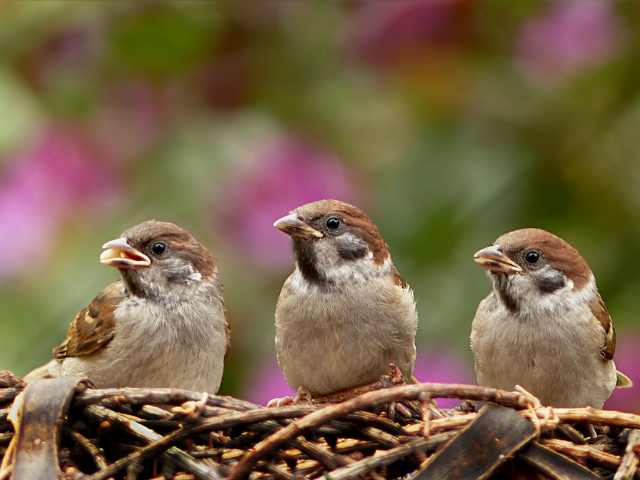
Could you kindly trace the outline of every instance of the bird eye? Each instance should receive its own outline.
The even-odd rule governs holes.
[[[156,242],[151,245],[151,251],[154,255],[159,256],[160,256],[166,252],[167,248],[167,247],[166,243],[162,242]]]
[[[534,250],[531,250],[526,253],[524,258],[529,264],[533,264],[537,263],[541,256],[539,252]]]
[[[332,230],[336,230],[340,226],[341,222],[339,218],[334,216],[330,217],[326,220],[326,225],[328,229]]]

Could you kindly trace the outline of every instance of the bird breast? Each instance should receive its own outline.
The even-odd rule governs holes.
[[[276,310],[276,347],[279,363],[289,383],[293,388],[304,387],[312,393],[325,394],[375,381],[388,370],[389,362],[395,362],[406,375],[412,372],[415,355],[415,338],[417,318],[412,292],[408,289],[402,289],[385,278],[374,279],[366,284],[346,289],[326,289],[306,284],[300,273],[296,271],[287,281],[280,296]]]

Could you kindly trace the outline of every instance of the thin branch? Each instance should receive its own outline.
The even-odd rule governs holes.
[[[124,415],[98,405],[91,405],[84,410],[87,414],[101,422],[106,420],[118,424],[135,437],[150,445],[135,452],[129,456],[129,460],[125,462],[117,461],[88,478],[102,479],[110,477],[121,469],[151,456],[149,446],[163,442],[166,438]],[[187,453],[176,447],[172,447],[162,454],[181,467],[194,474],[197,478],[205,480],[218,480],[222,478],[212,469],[207,467],[196,460]]]
[[[107,463],[101,451],[87,438],[78,432],[69,429],[68,432],[71,437],[91,458],[95,466],[100,470],[107,467]]]
[[[553,408],[553,412],[563,423],[588,423],[600,425],[618,426],[628,428],[640,429],[640,415],[615,411],[600,410],[589,407],[583,408]],[[542,419],[547,413],[548,408],[537,409],[538,416]]]
[[[451,439],[455,434],[450,432],[434,435],[429,438],[419,438],[377,455],[363,459],[350,465],[334,471],[330,475],[331,480],[346,480],[358,477],[366,474],[377,468],[388,465],[417,451],[427,452],[431,451]]]
[[[632,480],[637,471],[640,461],[639,454],[640,456],[640,430],[633,430],[629,435],[624,457],[614,477],[614,480]]]
[[[508,392],[491,388],[453,384],[416,384],[389,388],[366,393],[360,396],[336,405],[329,406],[314,412],[278,431],[258,444],[253,451],[247,454],[231,471],[230,480],[239,480],[245,478],[258,461],[262,459],[275,449],[306,430],[326,423],[331,420],[359,410],[363,410],[391,402],[416,399],[422,394],[427,394],[434,398],[463,398],[475,400],[490,401],[511,407],[522,408],[530,406],[530,401],[527,396],[516,392]]]
[[[98,403],[110,407],[117,407],[123,404],[137,405],[142,404],[181,404],[188,401],[199,402],[202,398],[203,392],[194,392],[180,389],[164,388],[147,389],[143,388],[111,388],[96,390],[87,390],[76,395],[73,403],[77,406],[86,406]],[[240,411],[244,411],[258,408],[259,406],[249,402],[226,396],[207,395],[207,404],[214,407],[222,407]]]
[[[588,445],[576,445],[569,441],[557,439],[545,439],[539,442],[559,453],[564,454],[584,463],[589,462],[595,463],[611,470],[617,469],[621,462],[621,457],[608,453]]]

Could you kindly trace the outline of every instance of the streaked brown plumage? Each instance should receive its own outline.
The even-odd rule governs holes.
[[[209,251],[188,232],[175,224],[151,220],[129,229],[118,239],[105,244],[101,262],[119,269],[122,279],[109,285],[85,308],[80,311],[71,323],[65,341],[53,350],[54,360],[30,373],[26,380],[47,376],[73,375],[87,377],[100,387],[138,386],[143,387],[172,387],[216,393],[222,377],[224,357],[229,345],[229,327],[225,318],[221,286],[215,262]]]
[[[324,200],[301,206],[273,224],[292,237],[296,262],[294,271],[284,284],[276,308],[276,348],[278,361],[291,387],[305,389],[313,395],[324,395],[374,382],[388,372],[390,363],[397,365],[407,380],[411,378],[415,360],[415,340],[417,317],[412,291],[401,278],[391,259],[388,248],[378,229],[368,216],[354,206],[335,200]]]
[[[630,385],[630,380],[616,370],[613,360],[616,338],[612,320],[600,295],[591,269],[576,249],[555,235],[540,229],[522,229],[502,235],[492,246],[476,252],[475,261],[488,271],[493,287],[492,293],[480,303],[472,326],[471,341],[478,384],[512,390],[517,383],[541,399],[542,403],[554,406],[584,406],[601,407],[616,386],[623,387]]]

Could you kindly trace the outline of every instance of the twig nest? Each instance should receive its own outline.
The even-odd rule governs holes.
[[[540,478],[633,478],[638,468],[640,444],[640,415],[583,408],[543,408],[525,391],[508,392],[468,385],[426,384],[403,385],[372,391],[336,404],[298,404],[270,409],[234,398],[172,389],[91,389],[72,379],[39,380],[27,386],[9,372],[0,372],[0,453],[3,458],[0,479],[55,478],[123,478],[228,479],[282,479],[330,477],[335,480],[358,478],[486,478],[535,473]],[[430,400],[444,397],[470,401],[464,409],[440,410]],[[16,396],[21,398],[10,421],[9,411]],[[594,427],[597,437],[588,437]],[[468,405],[482,405],[478,411]]]

